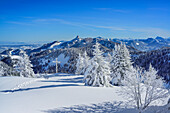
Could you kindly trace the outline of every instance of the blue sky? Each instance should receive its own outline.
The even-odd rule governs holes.
[[[100,36],[106,38],[144,38],[160,36],[165,37],[165,38],[170,37],[170,1],[166,0],[0,0],[0,41],[42,41],[65,40],[70,40],[78,35],[81,37],[96,37]]]

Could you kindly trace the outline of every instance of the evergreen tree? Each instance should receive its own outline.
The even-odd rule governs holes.
[[[123,81],[125,74],[126,76],[126,71],[130,71],[132,68],[131,58],[128,50],[126,47],[126,45],[121,43],[120,45],[115,45],[115,49],[113,51],[111,64],[111,72],[112,84],[117,85],[122,85],[122,79]]]
[[[110,64],[112,60],[113,59],[111,54],[109,52],[106,58],[106,59]]]
[[[89,64],[86,70],[84,78],[85,85],[100,87],[102,86],[107,87],[111,86],[109,82],[110,82],[110,69],[109,64],[103,56],[102,54],[103,54],[102,50],[101,52],[99,48],[99,43],[95,43],[97,44],[93,47],[95,47],[94,52],[93,51],[94,56],[89,62]]]
[[[158,72],[153,68],[151,64],[149,66],[149,70],[145,72],[144,79],[144,84],[149,85],[147,86],[151,86],[158,87],[163,86],[163,81],[157,74]]]
[[[77,68],[75,73],[78,74],[85,74],[83,73],[84,65],[84,59],[81,55],[80,52],[77,60],[76,68]]]
[[[87,55],[87,54],[86,50],[83,55],[83,66],[84,64],[83,69],[83,74],[84,74],[88,66],[89,60],[90,59]]]
[[[56,73],[58,73],[58,59],[56,57]]]
[[[3,76],[4,74],[4,70],[2,66],[0,66],[0,76]]]
[[[32,65],[30,60],[29,59],[28,55],[23,51],[22,51],[19,53],[20,57],[14,67],[17,72],[19,72],[19,75],[22,77],[35,77],[35,75],[33,69],[32,70],[33,65]]]

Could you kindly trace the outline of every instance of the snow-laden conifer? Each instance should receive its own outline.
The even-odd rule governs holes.
[[[0,76],[3,76],[4,75],[4,71],[3,66],[0,66]]]
[[[84,79],[85,85],[94,86],[100,87],[102,86],[107,87],[111,86],[109,82],[110,82],[110,68],[109,64],[103,56],[102,54],[103,54],[102,50],[101,52],[99,48],[99,43],[95,43],[97,44],[93,46],[95,47],[93,54],[94,56],[93,58],[89,60],[88,66],[85,73]]]
[[[84,74],[83,71],[85,63],[84,65],[84,59],[81,55],[80,52],[77,60],[76,68],[76,72],[74,73],[79,74]]]
[[[109,52],[106,57],[106,60],[110,63],[111,63],[113,58],[111,54]]]
[[[132,69],[132,65],[130,55],[128,49],[127,50],[126,45],[121,43],[120,45],[115,45],[115,49],[113,51],[112,56],[112,60],[110,64],[111,66],[111,72],[112,84],[117,85],[122,85],[122,79],[123,81],[125,74],[126,76],[126,72],[131,70]]]
[[[35,75],[33,69],[32,70],[33,65],[31,64],[31,60],[30,62],[28,55],[24,52],[26,51],[22,51],[19,53],[20,57],[19,56],[18,60],[14,67],[17,72],[18,72],[21,77],[35,77]]]
[[[58,58],[56,58],[56,73],[58,73]]]
[[[90,59],[88,56],[86,50],[83,55],[83,62],[84,66],[82,72],[83,70],[83,74],[85,74],[86,69],[88,68],[88,64]]]

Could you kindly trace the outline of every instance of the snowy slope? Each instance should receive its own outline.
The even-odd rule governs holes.
[[[91,87],[85,86],[82,82],[82,80],[83,76],[79,75],[73,75],[63,74],[61,73],[57,75],[47,75],[43,78],[32,78],[10,77],[0,77],[0,113],[49,113],[68,112],[72,111],[77,112],[94,112],[96,111],[101,112],[105,112],[128,113],[135,113],[136,111],[137,110],[131,108],[127,106],[125,106],[125,101],[123,97],[119,95],[118,91],[120,90],[120,87],[107,88],[99,87]],[[126,107],[128,107],[129,108],[123,109]],[[79,105],[80,106],[75,106],[75,105]],[[124,106],[124,108],[121,107]],[[105,103],[102,102],[107,102]],[[102,103],[100,104],[97,103]]]

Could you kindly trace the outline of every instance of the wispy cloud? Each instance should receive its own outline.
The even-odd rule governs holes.
[[[34,25],[32,23],[24,22],[12,21],[7,21],[6,23],[12,24],[23,25]]]
[[[107,10],[112,10],[112,8],[93,8],[96,10],[106,11]]]
[[[47,19],[41,18],[43,19],[36,19],[32,21],[37,22],[47,22],[58,21],[62,21],[62,19],[58,19],[54,18]]]
[[[61,19],[51,18],[53,19],[37,19],[32,21],[37,22],[50,22],[48,23],[53,22],[57,22],[68,25],[77,26],[83,27],[87,27],[92,28],[90,27],[97,28],[107,29],[114,30],[126,30],[126,29],[118,27],[108,26],[99,25],[89,24],[84,23],[74,22],[68,21]]]
[[[122,13],[128,13],[130,11],[124,10],[115,9],[111,11]]]
[[[67,21],[62,19],[54,18],[45,19],[41,18],[43,19],[38,19],[32,20],[33,22],[38,23],[48,23],[48,24],[52,23],[57,22],[68,25],[76,26],[80,26],[80,24],[79,23]]]
[[[112,30],[116,30],[120,31],[127,30],[125,29],[120,27],[108,26],[99,25],[87,24],[82,24],[82,25],[96,28],[108,29]]]
[[[64,24],[75,26],[79,26],[79,24],[75,22],[72,22],[66,21],[62,19],[53,18],[47,19],[42,18],[40,19],[33,19],[29,18],[29,21],[25,22],[26,21],[6,21],[6,23],[14,24],[21,25],[29,25],[44,24],[53,24],[54,22],[58,22]]]
[[[10,21],[6,22],[8,23],[22,25],[30,25],[47,24],[51,24],[58,23],[72,26],[76,26],[82,28],[91,29],[89,30],[94,30],[94,31],[98,29],[107,29],[111,31],[109,32],[116,31],[123,31],[127,32],[142,33],[146,34],[148,36],[163,36],[168,37],[170,36],[170,32],[168,30],[159,28],[146,27],[144,28],[131,28],[125,27],[111,26],[99,25],[83,23],[68,21],[63,19],[53,18],[40,18],[38,19],[33,19],[28,22],[24,22]]]
[[[128,10],[119,9],[107,8],[94,8],[95,10],[106,11],[112,12],[123,13],[128,13],[130,11]]]
[[[145,27],[147,28],[138,28],[130,29],[130,31],[137,32],[141,32],[146,34],[149,35],[154,36],[152,35],[160,36],[169,37],[170,35],[170,31],[165,29],[159,28]]]

